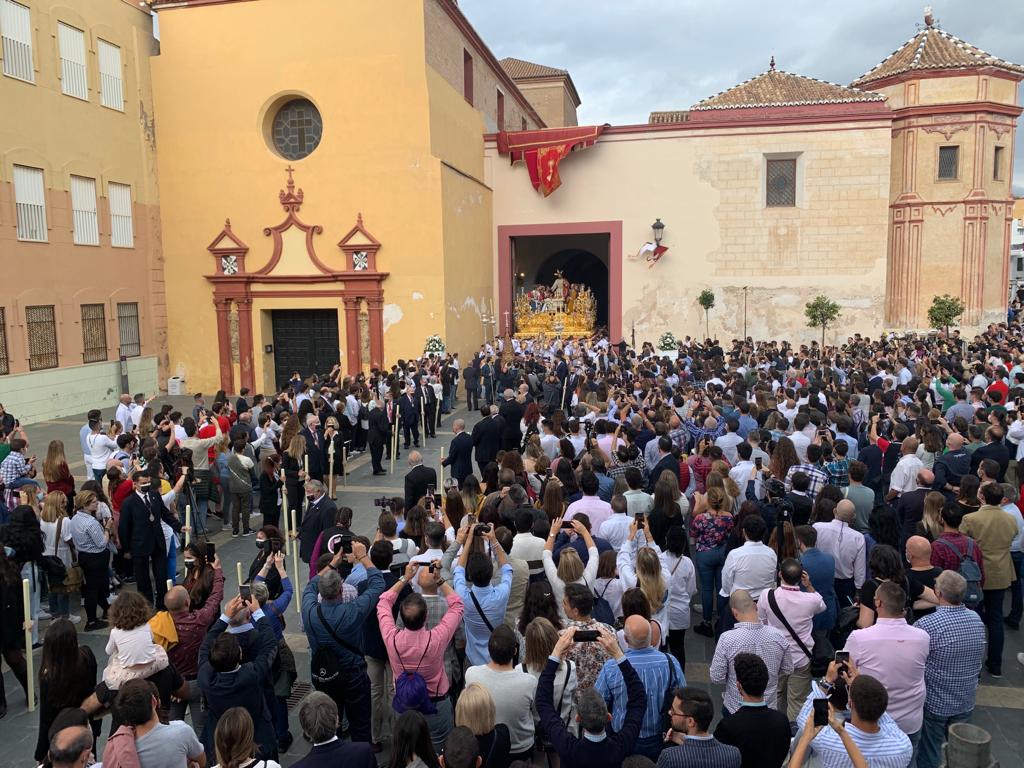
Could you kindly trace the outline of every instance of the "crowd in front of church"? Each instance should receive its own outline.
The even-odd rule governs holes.
[[[773,768],[805,765],[937,768],[950,725],[971,720],[979,683],[1003,677],[1004,633],[1021,625],[1021,457],[1024,446],[1024,343],[1019,322],[1013,319],[974,337],[849,338],[840,347],[684,339],[669,353],[593,339],[496,341],[462,363],[456,355],[430,355],[366,375],[298,374],[274,395],[196,397],[191,414],[124,394],[111,424],[92,410],[80,433],[87,480],[72,477],[64,444],[53,440],[40,463],[30,449],[28,431],[1,408],[0,653],[27,692],[26,630],[39,647],[37,762],[48,767],[88,766],[273,768],[294,746],[287,702],[300,679],[316,689],[298,703],[298,721],[309,752],[292,765],[409,768],[505,768],[552,763],[571,768]],[[352,531],[355,510],[336,504],[336,486],[349,458],[367,451],[374,475],[405,454],[404,494],[376,499],[370,537]],[[230,596],[212,535],[221,531],[255,540],[255,555],[238,593]],[[720,698],[687,679],[687,629],[710,651],[709,679],[725,688]],[[451,412],[453,435],[440,479],[417,450]],[[104,633],[108,660],[102,670],[79,631]],[[69,606],[80,591],[86,622]]]

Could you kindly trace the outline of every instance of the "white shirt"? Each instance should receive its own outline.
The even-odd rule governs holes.
[[[95,470],[105,470],[107,461],[111,458],[112,454],[117,450],[117,442],[102,433],[94,433],[87,436],[87,443],[90,449],[90,458],[91,468]]]
[[[535,563],[538,565],[529,567],[531,574],[539,574],[543,572],[542,554],[545,547],[545,540],[535,536],[527,532],[514,535],[512,547],[509,553],[509,557],[523,560],[529,564]]]
[[[668,584],[669,590],[669,629],[676,630],[684,630],[689,628],[691,623],[690,604],[692,599],[696,592],[696,581],[694,565],[689,557],[678,557],[674,554],[667,552],[662,552],[660,557],[663,568],[667,570],[669,574]]]
[[[724,455],[727,461],[732,465],[736,464],[738,459],[736,450],[736,446],[744,440],[738,433],[728,432],[715,440],[715,445],[722,449]]]
[[[901,457],[894,468],[890,480],[890,490],[894,490],[902,494],[918,489],[917,475],[924,467],[920,459],[916,455],[910,454]]]
[[[817,548],[833,557],[835,565],[835,578],[840,579],[852,578],[857,589],[863,585],[865,577],[865,540],[863,535],[839,519],[830,521],[815,523],[813,526],[818,533]]]
[[[626,539],[628,535],[633,519],[626,514],[613,513],[606,521],[602,523],[598,531],[598,536],[607,540],[612,547],[617,551]]]
[[[758,599],[763,591],[774,586],[777,567],[777,553],[761,542],[746,541],[742,546],[731,551],[728,555],[722,570],[722,586],[720,594],[725,597],[729,597],[733,591],[741,589],[748,591],[753,599]]]
[[[540,437],[540,447],[551,462],[558,456],[560,451],[559,444],[559,438],[553,434],[549,433],[542,433]]]
[[[131,413],[131,406],[120,402],[115,413],[115,420],[121,423],[123,427],[123,431],[127,432],[131,431],[133,424]]]
[[[811,442],[811,438],[802,432],[795,432],[789,436],[792,441],[798,457],[801,463],[807,463],[807,447]]]
[[[741,501],[746,499],[746,489],[755,465],[752,461],[751,460],[739,461],[729,472],[729,476],[736,484],[739,489]],[[754,478],[754,490],[756,498],[762,498],[762,482],[763,473],[758,472]]]

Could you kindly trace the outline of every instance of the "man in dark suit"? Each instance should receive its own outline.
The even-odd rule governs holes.
[[[321,482],[327,469],[326,447],[327,443],[320,429],[319,419],[314,413],[306,416],[306,425],[299,433],[304,439],[306,443],[306,454],[308,458],[308,476]]]
[[[238,595],[225,605],[224,614],[230,621],[242,610],[249,610],[258,637],[254,658],[250,661],[243,661],[241,646],[236,635],[226,632],[228,627],[223,618],[219,618],[210,629],[199,651],[198,683],[207,703],[207,720],[202,739],[209,760],[214,756],[214,735],[219,718],[231,708],[241,707],[247,710],[253,722],[257,756],[261,759],[276,759],[278,752],[272,712],[266,703],[265,690],[272,687],[271,669],[277,650],[277,640],[259,604],[254,597],[247,605]]]
[[[336,768],[341,765],[353,768],[377,768],[373,749],[369,743],[345,741],[336,738],[337,731],[340,726],[338,708],[336,704],[330,696],[320,691],[314,691],[305,697],[299,711],[299,722],[304,738],[313,745],[307,755],[293,764],[293,768]]]
[[[648,493],[653,493],[655,484],[660,477],[663,471],[668,470],[672,471],[676,476],[677,482],[679,478],[679,460],[671,453],[672,447],[672,440],[666,435],[662,435],[658,440],[659,458],[650,473],[647,490]]]
[[[472,473],[472,462],[473,440],[471,436],[465,432],[465,421],[461,419],[455,419],[452,426],[455,435],[450,445],[448,456],[443,460],[442,465],[451,468],[451,475],[457,482],[460,488],[466,476]]]
[[[136,471],[132,476],[134,490],[122,503],[118,531],[123,551],[126,557],[131,559],[137,590],[160,610],[163,606],[163,598],[166,591],[167,569],[167,547],[160,521],[165,521],[175,532],[180,531],[181,525],[165,506],[154,480],[148,472]]]
[[[424,438],[428,437],[432,438],[436,437],[436,433],[438,402],[437,396],[430,377],[425,377],[420,380],[418,390],[418,394],[424,409],[424,425],[426,433]]]
[[[400,430],[400,412],[398,399],[394,398],[390,391],[385,395],[384,408],[391,430]],[[400,457],[400,447],[392,434],[392,439],[387,442],[385,446],[385,458],[390,460],[392,448],[394,446],[396,459]]]
[[[484,405],[480,410],[482,418],[474,427],[472,433],[472,439],[476,454],[476,462],[482,474],[483,468],[489,463],[495,460],[501,445],[501,441],[504,428],[504,420],[496,412],[492,415],[490,406]]]
[[[437,474],[435,469],[422,465],[422,455],[417,451],[412,451],[409,456],[408,463],[411,468],[404,480],[404,487],[405,509],[408,510],[417,504],[420,499],[427,495],[429,485],[437,489]]]
[[[923,519],[924,501],[927,494],[931,492],[931,487],[934,482],[934,472],[929,469],[920,469],[917,475],[917,489],[902,493],[896,503],[896,509],[901,525],[901,549],[908,539],[917,533],[917,524]]]
[[[381,463],[385,445],[389,443],[391,438],[391,425],[379,395],[376,395],[374,400],[376,407],[369,411],[367,440],[371,456],[373,475],[382,475],[386,473]]]
[[[334,501],[326,493],[326,489],[322,482],[312,479],[306,481],[305,488],[306,498],[308,503],[299,523],[299,547],[300,559],[309,564],[317,538],[322,532],[334,526],[337,513],[337,507]]]
[[[463,377],[465,384],[467,399],[467,406],[468,410],[478,410],[479,406],[479,386],[480,382],[479,357],[474,357],[473,362],[463,370]]]
[[[404,448],[410,449],[410,434],[416,447],[419,447],[420,436],[419,430],[422,402],[417,391],[413,386],[408,386],[399,401],[399,409],[404,435]]]
[[[504,427],[502,437],[502,448],[506,450],[518,450],[521,444],[523,435],[520,429],[520,424],[524,414],[524,407],[510,388],[504,391],[504,398],[499,408],[499,413],[504,421]]]
[[[978,448],[971,454],[971,471],[976,473],[981,462],[985,459],[991,459],[997,462],[999,466],[999,473],[996,479],[1000,483],[1004,482],[1006,470],[1010,459],[1010,454],[1003,440],[1004,436],[1004,431],[1002,427],[992,424],[985,432],[986,444]]]

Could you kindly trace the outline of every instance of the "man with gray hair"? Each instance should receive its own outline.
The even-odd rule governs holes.
[[[676,658],[651,646],[652,629],[650,621],[636,614],[625,619],[624,632],[627,648],[625,655],[644,686],[647,702],[646,711],[634,751],[656,761],[662,749],[664,735],[661,728],[663,704],[667,691],[686,686],[684,674]],[[610,706],[612,713],[612,727],[621,731],[626,718],[628,698],[626,684],[619,665],[614,659],[608,659],[602,668],[594,688]]]
[[[319,690],[309,694],[300,705],[299,714],[299,722],[304,738],[313,745],[305,757],[293,764],[293,768],[334,768],[341,765],[350,766],[354,768],[376,768],[376,762],[371,746],[365,743],[341,741],[336,734],[340,726],[338,708],[332,698]]]
[[[353,741],[370,742],[370,687],[363,645],[363,626],[385,588],[385,578],[369,558],[364,544],[355,539],[349,556],[340,548],[331,561],[308,584],[303,593],[301,607],[302,625],[309,641],[311,656],[311,677],[315,688],[331,696],[340,709],[344,708]],[[342,580],[337,568],[345,557],[353,564],[361,564],[366,570],[366,588],[355,601],[346,602],[341,598]]]
[[[442,462],[442,466],[451,468],[451,475],[457,482],[460,489],[465,478],[472,473],[472,459],[473,441],[470,435],[465,432],[465,419],[458,418],[453,421],[452,425],[454,436],[451,442],[448,453]]]
[[[577,708],[577,720],[583,731],[578,738],[570,732],[562,720],[560,711],[555,708],[553,692],[555,677],[562,661],[574,645],[575,628],[570,627],[562,632],[540,676],[536,694],[536,710],[541,722],[541,728],[565,765],[593,768],[620,768],[625,757],[632,754],[648,707],[646,694],[643,684],[619,645],[615,635],[606,629],[600,629],[596,643],[618,666],[626,688],[626,711],[622,727],[616,731],[609,724],[609,713],[604,700],[595,688],[586,688],[579,693]],[[660,701],[657,709],[660,713],[661,705]]]
[[[306,507],[300,518],[298,536],[300,544],[299,549],[300,558],[304,563],[309,563],[317,540],[321,533],[335,526],[335,520],[338,511],[335,501],[326,494],[326,487],[320,480],[312,479],[307,479],[304,486],[306,501]]]
[[[929,634],[929,648],[924,673],[926,690],[923,719],[917,757],[917,768],[937,768],[941,761],[941,751],[949,725],[969,720],[973,713],[980,672],[985,653],[985,626],[978,614],[963,604],[968,582],[956,571],[944,570],[936,579],[934,590],[939,602],[935,612],[921,618],[913,625]]]
[[[315,413],[306,415],[305,426],[299,433],[306,442],[306,455],[308,459],[308,477],[322,482],[327,465],[326,444],[324,436],[320,428],[319,418]]]
[[[853,502],[848,499],[841,499],[836,506],[833,520],[828,522],[818,522],[813,525],[817,533],[817,548],[833,557],[835,568],[835,591],[839,609],[852,604],[865,579],[865,557],[866,543],[863,535],[850,526],[856,518],[856,508]]]

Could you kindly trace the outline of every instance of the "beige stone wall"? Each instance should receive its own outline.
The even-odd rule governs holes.
[[[517,83],[520,89],[544,121],[548,127],[557,127],[574,126],[578,125],[575,105],[561,78],[538,82],[523,82]]]
[[[695,298],[704,287],[716,292],[716,307],[711,313],[711,334],[726,338],[742,335],[744,294],[748,335],[805,340],[816,338],[819,332],[805,328],[804,304],[820,292],[828,295],[843,306],[842,326],[828,337],[835,341],[854,331],[875,335],[881,328],[884,301],[891,144],[889,120],[868,122],[804,126],[804,130],[785,128],[711,129],[607,134],[591,149],[571,155],[559,166],[564,185],[547,199],[532,193],[524,166],[511,166],[489,146],[487,180],[494,189],[495,225],[621,220],[623,228],[623,331],[627,338],[634,322],[638,341],[655,339],[666,330],[692,335],[704,333],[704,316]],[[790,209],[765,208],[763,184],[765,154],[799,153],[798,207]],[[638,248],[652,237],[650,226],[657,216],[666,224],[663,244],[671,250],[653,267],[633,258]]]
[[[474,83],[473,106],[482,113],[486,133],[500,130],[521,130],[524,117],[528,128],[539,127],[514,96],[499,80],[494,70],[483,59],[440,5],[451,0],[423,0],[426,62],[462,96],[464,71],[463,58],[464,51],[468,51],[473,58]],[[497,90],[503,91],[505,126],[497,126]]]
[[[13,280],[0,302],[4,310],[7,347],[11,374],[24,374],[22,385],[38,376],[41,396],[52,397],[48,417],[81,410],[72,376],[62,398],[54,387],[60,377],[30,370],[25,306],[55,305],[59,368],[83,365],[82,304],[104,304],[107,360],[119,358],[117,303],[138,302],[142,356],[153,356],[159,364],[159,374],[147,375],[146,386],[168,375],[165,299],[157,189],[153,103],[150,81],[150,58],[158,51],[148,10],[123,2],[68,0],[58,5],[37,0],[18,0],[30,9],[34,71],[34,84],[0,75],[0,234],[0,254]],[[13,165],[41,168],[44,175],[48,243],[17,241]],[[62,94],[58,26],[61,22],[84,32],[88,92],[85,100]],[[99,246],[74,245],[70,189],[72,174],[96,179]],[[121,48],[124,112],[100,106],[98,51],[100,38]],[[110,181],[131,185],[134,247],[113,248],[107,191]],[[0,393],[6,388],[0,377]]]

